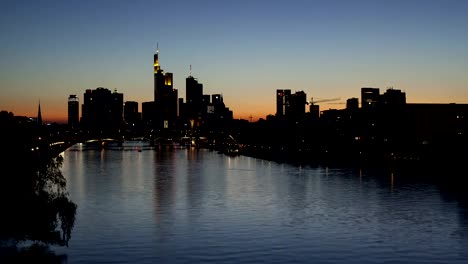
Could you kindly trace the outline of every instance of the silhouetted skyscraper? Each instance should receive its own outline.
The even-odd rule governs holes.
[[[320,116],[320,106],[316,104],[315,105],[312,101],[312,103],[310,103],[309,108],[310,113],[313,120],[318,120]]]
[[[222,105],[220,104],[224,105],[223,98],[224,97],[220,94],[213,94],[212,97],[212,101],[213,105]]]
[[[306,101],[306,96],[305,92],[301,91],[299,91],[291,95],[290,100],[290,109],[289,113],[287,112],[286,111],[287,116],[289,114],[291,118],[295,119],[299,119],[305,115]]]
[[[178,105],[178,115],[180,119],[185,119],[186,117],[186,111],[185,109],[186,105],[185,107],[186,103],[185,105],[184,100],[183,98],[179,98]]]
[[[138,122],[139,121],[138,102],[132,101],[126,101],[124,105],[124,118],[126,123],[129,124],[134,124]]]
[[[100,87],[94,90],[88,89],[84,94],[84,103],[82,106],[82,125],[86,128],[98,131],[116,131],[123,122],[123,93],[118,93],[115,89],[113,93],[108,89]]]
[[[347,100],[346,105],[346,109],[351,110],[355,110],[359,109],[359,102],[358,98],[350,98],[348,99]]]
[[[291,90],[288,89],[284,90],[280,89],[276,91],[276,109],[277,107],[276,115],[278,118],[295,119],[299,119],[305,115],[306,101],[306,95],[303,91],[299,91],[291,95]]]
[[[385,93],[380,96],[380,104],[383,106],[391,107],[398,106],[402,106],[406,104],[406,94],[400,90],[389,88]]]
[[[178,94],[177,89],[173,89],[173,77],[172,73],[164,73],[159,64],[159,50],[158,48],[154,56],[154,93],[155,111],[153,120],[157,128],[171,128],[175,127],[175,122],[177,118],[177,112]]]
[[[142,105],[142,120],[144,125],[148,126],[152,126],[152,125],[154,121],[156,108],[154,100],[149,102],[143,102]]]
[[[203,84],[199,83],[194,77],[190,75],[190,76],[186,78],[186,107],[188,118],[196,118],[201,116],[204,112],[203,107]]]
[[[75,95],[70,95],[68,98],[68,124],[69,128],[74,129],[78,128],[79,124],[79,100],[77,96]]]
[[[361,88],[361,106],[363,109],[367,109],[374,108],[377,106],[379,99],[380,95],[380,91],[379,88]]]
[[[287,89],[288,90],[284,90],[278,89],[276,92],[276,116],[279,118],[284,118],[289,112],[290,102],[291,90]]]

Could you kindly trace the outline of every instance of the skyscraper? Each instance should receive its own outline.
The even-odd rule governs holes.
[[[142,105],[142,120],[144,125],[149,126],[153,126],[155,115],[156,108],[154,100],[149,102],[143,102]]]
[[[133,125],[139,121],[138,102],[132,101],[126,101],[124,105],[124,119],[127,124],[132,125]]]
[[[291,90],[287,89],[281,90],[283,89],[278,89],[276,92],[276,116],[279,118],[283,118],[289,113]]]
[[[186,78],[186,104],[187,114],[188,118],[196,118],[201,116],[203,112],[203,84],[199,83],[198,83],[197,79],[190,75],[190,76]]]
[[[348,100],[347,98],[346,105],[346,109],[351,110],[357,110],[359,107],[359,102],[358,98],[349,98]]]
[[[68,125],[70,129],[77,129],[79,125],[79,100],[77,96],[75,95],[69,95],[68,100]]]
[[[361,107],[364,109],[369,109],[374,108],[377,106],[379,99],[380,95],[380,91],[379,88],[361,88]]]
[[[402,106],[406,104],[406,94],[400,90],[390,88],[388,89],[387,89],[385,93],[380,96],[380,103],[382,106],[389,107]]]
[[[88,129],[98,131],[116,131],[123,122],[123,93],[118,93],[115,89],[113,93],[108,89],[100,87],[94,90],[88,89],[84,94],[84,103],[82,106],[82,125]]]
[[[290,102],[290,118],[296,119],[300,119],[301,118],[305,115],[306,99],[306,95],[304,91],[298,91],[291,95]]]
[[[306,94],[302,91],[298,91],[291,95],[291,90],[287,89],[282,90],[278,89],[276,92],[276,117],[283,119],[289,119],[289,120],[302,118],[305,114],[305,110],[307,102],[306,99]]]
[[[175,123],[177,118],[177,112],[178,94],[177,89],[173,88],[173,73],[164,73],[159,64],[159,50],[158,48],[154,56],[154,93],[155,111],[153,121],[156,128],[171,128],[175,127]]]

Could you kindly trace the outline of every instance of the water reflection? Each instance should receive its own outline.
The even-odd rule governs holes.
[[[339,262],[354,263],[399,262],[427,262],[462,263],[468,259],[465,250],[468,244],[467,200],[460,193],[416,173],[410,177],[401,172],[323,167],[294,166],[240,156],[230,157],[205,150],[163,148],[155,150],[123,151],[110,150],[65,152],[64,174],[68,179],[71,197],[79,206],[77,222],[68,253],[70,263],[79,262],[91,263],[100,261],[134,263],[254,263],[258,262],[281,263]]]

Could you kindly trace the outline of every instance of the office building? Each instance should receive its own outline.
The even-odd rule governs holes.
[[[351,110],[355,110],[359,109],[359,102],[358,98],[349,98],[348,100],[347,98],[346,105],[346,109]]]
[[[276,117],[280,118],[284,118],[289,112],[290,102],[291,90],[287,89],[278,89],[276,92]]]
[[[70,129],[77,129],[79,125],[79,100],[77,96],[75,95],[69,95],[68,100],[68,125]]]
[[[203,90],[203,84],[199,83],[197,79],[190,75],[190,76],[186,78],[186,104],[187,116],[189,119],[193,119],[201,117],[206,110],[204,107],[204,99]],[[209,101],[209,96],[208,99]]]
[[[306,100],[306,96],[305,92],[301,91],[295,92],[293,95],[289,89],[283,90],[280,89],[276,91],[276,117],[283,119],[298,119],[302,118],[305,114],[306,104],[307,104]]]
[[[301,118],[305,115],[306,101],[306,96],[305,92],[301,91],[298,91],[291,95],[290,100],[290,110],[289,112],[290,118],[296,119],[300,119]]]
[[[406,104],[406,94],[400,90],[389,88],[385,93],[381,95],[379,100],[381,105],[389,107],[402,106]]]
[[[142,105],[142,120],[144,125],[150,127],[152,127],[153,121],[155,117],[156,106],[154,101],[149,101],[151,102],[143,102]]]
[[[120,127],[123,123],[123,94],[116,91],[112,92],[108,89],[100,87],[94,90],[89,89],[83,94],[84,102],[82,106],[82,126],[90,130],[103,131],[114,131]]]
[[[154,108],[155,106],[154,116],[152,119],[154,126],[159,129],[171,129],[175,127],[176,123],[178,108],[178,91],[173,86],[173,73],[164,73],[159,64],[159,50],[158,48],[154,56]]]
[[[364,109],[371,109],[377,107],[377,105],[379,101],[380,93],[380,89],[378,88],[361,88],[361,107]]]
[[[138,102],[132,101],[126,101],[124,105],[124,119],[126,123],[132,125],[136,124],[139,120],[140,118],[140,114],[138,111]]]

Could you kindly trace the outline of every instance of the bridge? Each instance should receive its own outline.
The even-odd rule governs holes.
[[[56,156],[70,147],[76,144],[81,143],[103,149],[110,144],[113,143],[120,145],[124,142],[133,141],[149,141],[152,146],[178,146],[203,148],[207,148],[219,151],[228,154],[237,154],[239,151],[239,145],[232,135],[227,135],[223,137],[211,138],[200,136],[173,136],[160,136],[152,138],[145,137],[143,136],[139,137],[125,138],[121,137],[117,138],[107,137],[103,138],[89,137],[75,137],[68,139],[64,137],[54,140],[50,140],[49,145],[49,150],[52,156]]]

